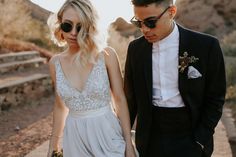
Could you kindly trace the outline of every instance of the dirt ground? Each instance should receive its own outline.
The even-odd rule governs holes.
[[[49,139],[49,135],[51,131],[52,119],[52,110],[54,98],[51,96],[40,101],[39,105],[30,105],[32,106],[27,105],[15,108],[12,108],[8,111],[2,111],[0,114],[0,157],[23,157],[32,150],[41,144],[45,141]]]
[[[232,113],[232,117],[234,118],[234,123],[236,127],[236,102],[235,104],[236,100],[233,101],[231,101],[227,102],[227,107],[229,107],[230,108]],[[236,138],[234,141],[230,141],[231,143],[231,147],[233,155],[233,157],[236,157]]]
[[[30,105],[32,106],[27,105],[15,108],[12,108],[8,111],[2,111],[0,114],[0,157],[24,157],[24,156],[47,140],[48,140],[51,131],[52,121],[52,110],[54,99],[55,98],[52,96],[42,99],[38,105]],[[228,103],[231,108],[236,106]],[[233,114],[235,119],[236,119],[235,111]]]

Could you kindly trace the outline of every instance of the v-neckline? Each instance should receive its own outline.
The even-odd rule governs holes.
[[[64,71],[61,63],[60,58],[58,58],[59,65],[62,72],[64,78],[69,86],[74,89],[81,94],[82,93],[86,90],[88,85],[87,85],[91,76],[99,61],[99,56],[97,60],[97,61],[93,66],[87,77],[86,81],[84,82],[82,86],[82,90],[74,86],[68,79]]]

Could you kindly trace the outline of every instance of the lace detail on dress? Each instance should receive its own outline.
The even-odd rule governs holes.
[[[98,61],[94,66],[90,74],[89,74],[87,82],[85,83],[83,91],[79,91],[79,90],[72,86],[66,78],[62,69],[59,59],[58,58],[55,62],[56,76],[56,89],[58,94],[62,99],[67,107],[72,111],[84,111],[95,110],[105,106],[110,105],[111,99],[110,90],[110,86],[106,67],[105,65],[104,54],[102,53],[99,57]]]

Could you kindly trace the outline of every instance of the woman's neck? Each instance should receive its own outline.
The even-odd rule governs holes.
[[[68,53],[74,55],[72,54],[78,53],[80,49],[78,48],[80,47],[75,46],[77,47],[69,47],[67,51]]]

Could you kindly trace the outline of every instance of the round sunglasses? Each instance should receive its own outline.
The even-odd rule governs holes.
[[[60,26],[61,30],[67,33],[71,32],[73,28],[73,25],[72,24],[67,22],[64,22],[60,24]],[[76,27],[77,32],[79,32],[81,29],[81,25],[79,24],[77,24]]]
[[[131,23],[137,27],[140,28],[142,27],[142,23],[147,27],[151,29],[155,28],[156,26],[156,24],[165,13],[170,7],[170,6],[168,7],[158,16],[149,17],[143,20],[144,21],[137,20],[135,19],[135,15],[130,21]]]

